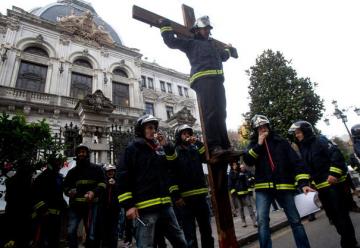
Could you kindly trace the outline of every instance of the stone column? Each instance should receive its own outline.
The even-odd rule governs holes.
[[[110,125],[109,116],[113,111],[115,107],[107,97],[105,97],[101,90],[97,90],[91,95],[87,95],[84,99],[79,101],[75,108],[79,114],[80,120],[80,132],[83,137],[83,141],[82,143],[88,146],[92,152],[91,155],[91,161],[98,164],[103,163],[108,163],[108,152],[110,148],[107,139],[106,132],[107,134],[107,129]]]

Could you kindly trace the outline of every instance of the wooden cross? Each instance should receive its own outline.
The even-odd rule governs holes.
[[[218,164],[208,164],[209,178],[209,184],[211,189],[212,205],[216,220],[219,243],[219,248],[237,248],[238,244],[236,239],[229,194],[228,192],[227,175],[227,163],[222,163]],[[183,15],[185,26],[172,21],[170,21],[172,28],[178,37],[187,38],[192,38],[194,34],[189,31],[195,21],[194,10],[190,7],[183,4],[182,7]],[[161,19],[168,19],[161,16],[134,5],[133,8],[133,18],[151,25],[160,28],[159,21]],[[199,104],[198,103],[202,129],[205,130],[203,123],[202,112]],[[203,133],[205,148],[206,146],[206,156],[209,158],[205,133]],[[227,46],[219,41],[215,40],[215,45],[223,48]],[[233,57],[237,58],[237,52]]]
[[[189,30],[195,22],[195,18],[194,11],[191,7],[183,4],[182,7],[183,15],[185,26],[170,20],[171,26],[178,37],[187,38],[191,38],[195,35]],[[168,19],[144,9],[135,5],[133,7],[133,18],[153,26],[160,28],[159,19]],[[213,39],[216,46],[217,46],[223,49],[228,46],[228,45],[220,41]],[[231,56],[238,59],[237,51],[233,46],[233,52]]]

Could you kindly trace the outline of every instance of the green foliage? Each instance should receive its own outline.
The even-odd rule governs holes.
[[[291,66],[291,62],[287,61],[279,51],[275,53],[271,50],[266,50],[256,60],[256,64],[246,71],[250,77],[249,94],[251,98],[250,109],[250,116],[257,114],[263,114],[269,118],[273,127],[281,134],[286,136],[288,128],[291,126],[292,122],[300,119],[305,120],[315,125],[316,122],[321,119],[324,108],[323,101],[314,91],[316,84],[311,82],[309,78],[298,78],[296,72]]]
[[[8,114],[3,113],[0,117],[0,175],[13,167],[16,170],[23,166],[30,166],[32,167],[30,171],[37,169],[45,165],[50,157],[57,153],[61,150],[61,146],[57,144],[51,136],[51,131],[49,125],[43,120],[36,123],[27,123],[24,116],[16,115],[11,118]]]

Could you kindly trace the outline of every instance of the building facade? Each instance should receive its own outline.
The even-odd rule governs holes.
[[[199,120],[195,92],[190,89],[187,75],[159,65],[142,60],[142,55],[138,49],[128,47],[123,44],[121,39],[111,26],[98,16],[91,4],[80,0],[61,0],[44,7],[36,8],[28,12],[15,6],[4,15],[0,15],[0,111],[12,114],[19,112],[24,113],[29,121],[36,121],[45,118],[55,133],[69,122],[80,125],[79,115],[75,109],[76,104],[87,95],[99,90],[116,106],[109,118],[109,124],[115,124],[127,128],[133,126],[135,120],[145,112],[153,114],[161,120],[160,126],[170,127],[167,121],[177,112],[186,107],[190,112],[192,116]],[[198,120],[194,125],[195,129],[200,129]]]

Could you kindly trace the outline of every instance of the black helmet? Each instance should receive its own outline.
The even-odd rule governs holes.
[[[154,123],[155,125],[156,130],[158,129],[159,121],[157,118],[152,115],[148,114],[142,116],[136,121],[135,128],[135,136],[140,137],[144,137],[144,128],[143,130],[144,124],[149,123]]]
[[[175,131],[175,140],[176,144],[180,144],[181,142],[181,133],[186,130],[190,131],[191,135],[193,135],[193,131],[192,127],[186,124],[184,124],[179,126],[178,126]]]
[[[269,120],[266,116],[258,114],[256,114],[251,120],[251,125],[254,130],[255,130],[259,127],[266,124],[269,126],[270,125],[270,121]]]
[[[354,125],[351,129],[351,135],[355,138],[360,138],[360,124],[358,124]]]
[[[314,129],[312,125],[308,122],[303,120],[299,120],[299,121],[294,122],[289,129],[288,132],[290,135],[294,135],[294,133],[296,129],[300,129],[303,133],[305,138],[306,137],[309,137],[315,135]]]

